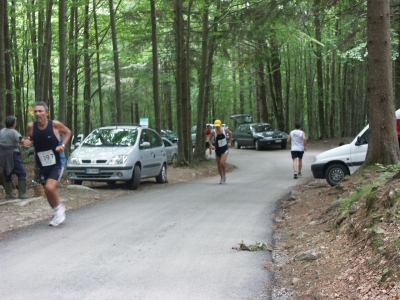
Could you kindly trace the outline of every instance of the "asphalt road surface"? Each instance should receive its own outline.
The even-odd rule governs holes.
[[[272,218],[278,200],[288,194],[292,186],[302,181],[293,179],[290,149],[259,151],[252,149],[231,149],[227,162],[237,166],[236,170],[228,174],[228,181],[224,185],[219,185],[219,176],[171,185],[163,185],[147,191],[139,191],[112,201],[106,201],[67,213],[67,221],[58,227],[49,227],[46,221],[0,241],[0,299],[80,299],[203,300],[270,299],[270,293],[267,288],[272,282],[271,274],[263,266],[272,259],[269,251],[252,252],[235,250],[242,239],[247,246],[261,241],[271,245],[273,223]],[[303,177],[312,176],[310,169],[315,153],[305,152]]]

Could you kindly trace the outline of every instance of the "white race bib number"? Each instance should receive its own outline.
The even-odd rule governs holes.
[[[38,152],[37,154],[42,165],[43,166],[48,166],[55,165],[56,163],[56,159],[55,155],[52,150],[50,150],[46,151]]]
[[[218,140],[218,145],[219,147],[223,147],[227,145],[227,142],[225,138],[224,139]]]

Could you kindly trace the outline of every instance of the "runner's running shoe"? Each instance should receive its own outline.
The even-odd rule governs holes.
[[[64,221],[66,217],[65,210],[66,210],[65,206],[61,204],[60,208],[56,211],[52,220],[50,221],[49,226],[56,226],[60,225]]]

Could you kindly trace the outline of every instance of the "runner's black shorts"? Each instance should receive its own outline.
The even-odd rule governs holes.
[[[40,183],[43,185],[45,185],[48,178],[53,179],[57,181],[60,181],[63,175],[64,168],[60,166],[54,165],[54,166],[39,167],[39,173]]]
[[[303,157],[304,151],[291,151],[292,160],[293,159],[297,158],[302,159]]]

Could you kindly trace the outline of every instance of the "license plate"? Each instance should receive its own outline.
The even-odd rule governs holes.
[[[275,140],[275,143],[281,143],[282,140]]]
[[[100,173],[100,169],[86,169],[86,174],[99,174]]]

